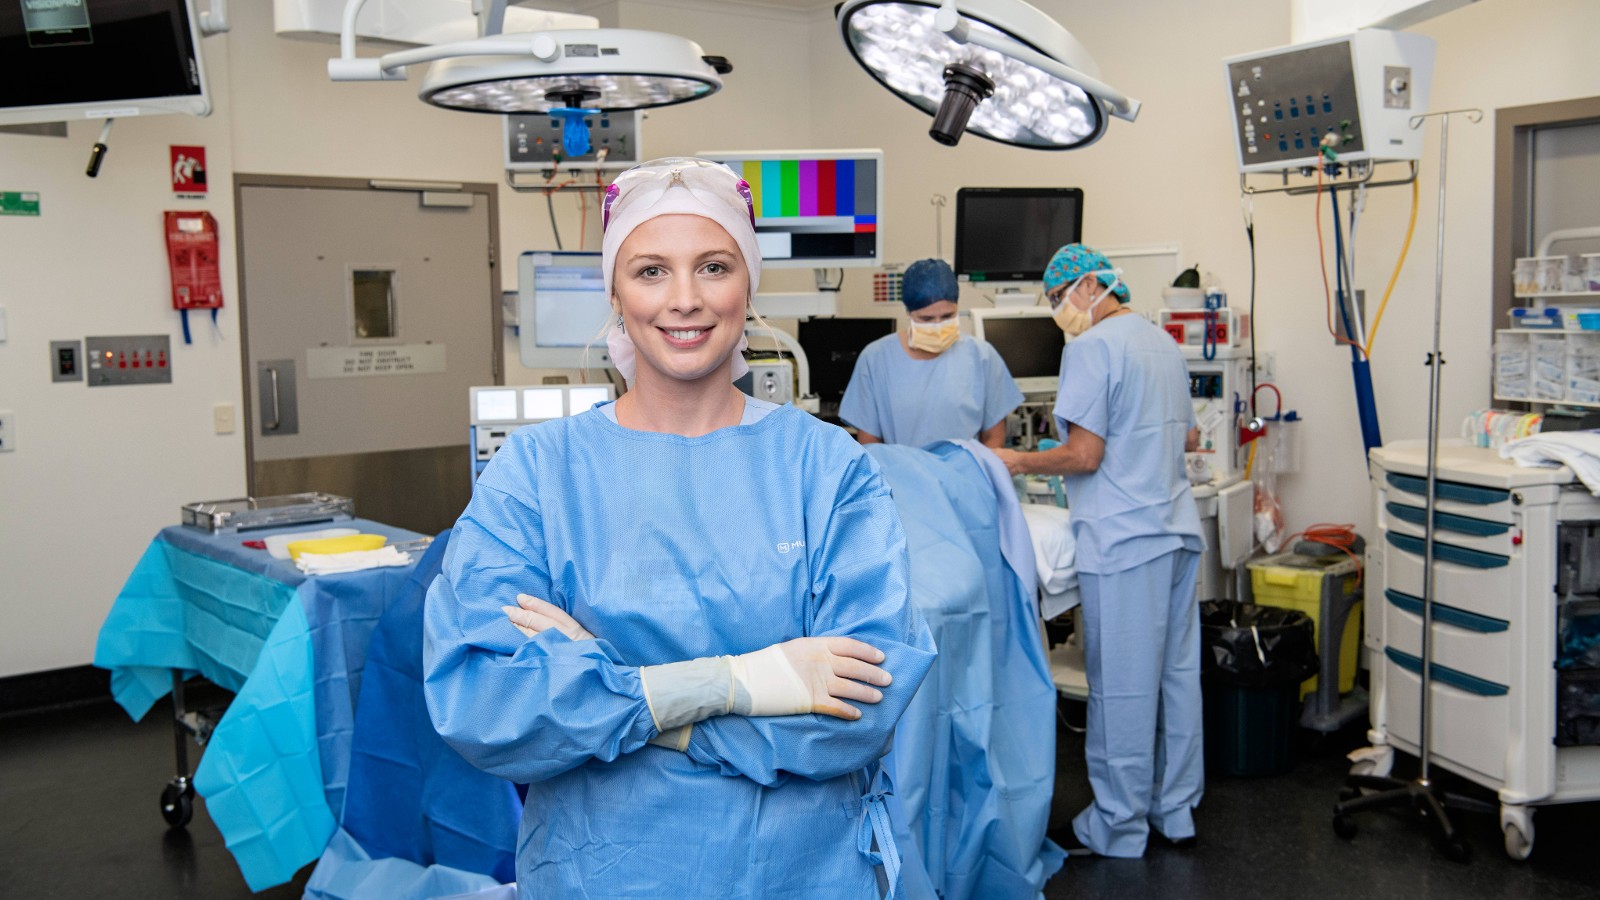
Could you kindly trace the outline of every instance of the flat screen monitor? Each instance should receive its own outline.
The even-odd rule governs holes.
[[[199,45],[200,38],[192,0],[19,0],[0,4],[0,125],[27,124],[124,117],[160,113],[208,114],[211,108]]]
[[[757,236],[764,268],[800,268],[876,267],[882,264],[881,212],[884,207],[882,150],[738,152],[701,152],[700,157],[726,164],[750,185]]]
[[[974,336],[991,344],[1000,355],[1022,393],[1049,393],[1057,390],[1066,336],[1052,320],[1051,310],[1045,306],[1020,308],[975,309],[970,312]]]
[[[957,190],[954,270],[960,279],[975,282],[1039,282],[1057,248],[1081,240],[1083,193],[1079,188],[968,188]]]
[[[523,365],[532,368],[561,368],[598,367],[610,365],[602,330],[612,312],[605,292],[601,252],[524,252],[518,260],[518,294],[519,352]]]
[[[812,318],[799,322],[797,338],[809,362],[811,388],[822,403],[839,403],[851,377],[859,354],[872,341],[895,332],[897,320],[893,318]]]

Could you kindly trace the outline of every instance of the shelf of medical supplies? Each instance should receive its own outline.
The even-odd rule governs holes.
[[[1552,292],[1526,293],[1516,293],[1512,296],[1516,299],[1563,299],[1600,300],[1600,291],[1575,291],[1569,292],[1556,291]]]
[[[1547,335],[1551,336],[1560,335],[1600,335],[1600,329],[1525,327],[1517,327],[1515,328],[1497,329],[1496,334],[1508,333],[1518,335]]]
[[[1600,403],[1594,403],[1556,399],[1541,399],[1522,396],[1509,396],[1496,393],[1492,398],[1497,401],[1534,404],[1546,406],[1578,407],[1585,408],[1600,409]]]

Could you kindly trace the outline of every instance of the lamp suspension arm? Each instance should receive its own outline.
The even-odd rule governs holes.
[[[386,75],[390,70],[402,72],[404,68],[411,65],[435,62],[442,59],[472,56],[532,56],[543,61],[548,61],[554,58],[559,49],[546,32],[526,32],[528,33],[490,35],[473,40],[418,47],[389,53],[375,60]],[[546,47],[540,48],[540,39],[548,43]]]
[[[405,80],[405,67],[450,58],[473,56],[530,56],[545,61],[553,60],[560,50],[555,41],[543,32],[489,35],[472,40],[417,47],[389,53],[379,57],[356,57],[355,52],[355,22],[366,0],[347,0],[340,38],[341,56],[328,61],[329,77],[334,81],[362,81]]]
[[[327,67],[330,80],[337,82],[350,81],[370,81],[405,80],[404,70],[386,71],[378,58],[358,58],[355,51],[356,21],[366,0],[347,0],[342,17],[340,37],[340,55],[328,61]]]
[[[207,9],[199,13],[199,30],[202,37],[208,37],[227,32],[231,30],[231,23],[228,16],[227,0],[210,0]]]
[[[473,0],[473,10],[477,19],[478,33],[480,37],[492,35],[498,35],[503,33],[507,0]]]
[[[1130,122],[1135,121],[1142,104],[1104,83],[1007,37],[973,30],[955,7],[953,0],[945,0],[935,15],[934,26],[958,43],[968,43],[989,49],[1044,71],[1083,90],[1106,107],[1113,116]]]

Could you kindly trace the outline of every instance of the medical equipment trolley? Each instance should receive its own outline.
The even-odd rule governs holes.
[[[1576,482],[1570,468],[1520,468],[1491,450],[1448,441],[1440,443],[1436,478],[1435,549],[1431,700],[1432,762],[1498,793],[1506,854],[1526,860],[1534,842],[1533,813],[1537,806],[1600,799],[1600,643],[1600,578],[1600,501]],[[1427,457],[1426,441],[1401,441],[1370,451],[1378,539],[1368,543],[1365,643],[1371,654],[1370,750],[1354,753],[1356,774],[1388,775],[1395,747],[1415,755],[1422,741],[1419,718]]]

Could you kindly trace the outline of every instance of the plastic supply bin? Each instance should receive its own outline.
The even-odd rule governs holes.
[[[1322,650],[1322,672],[1329,675],[1336,670],[1338,694],[1349,693],[1355,687],[1361,631],[1358,614],[1363,603],[1357,594],[1359,567],[1355,560],[1342,553],[1327,557],[1315,557],[1284,553],[1249,562],[1254,603],[1303,611],[1311,620],[1318,636],[1317,646]],[[1301,685],[1301,698],[1316,690],[1320,679],[1314,676]],[[1322,634],[1325,619],[1335,631],[1327,641]]]

